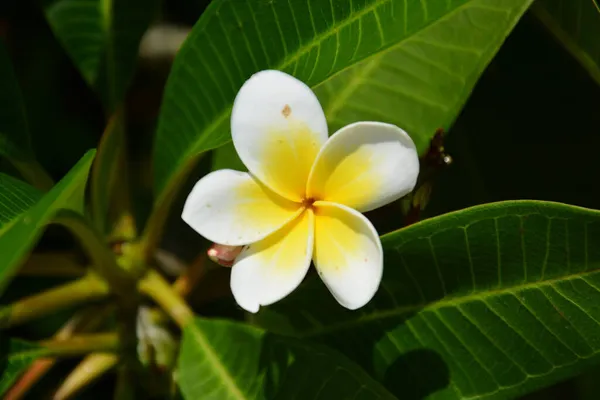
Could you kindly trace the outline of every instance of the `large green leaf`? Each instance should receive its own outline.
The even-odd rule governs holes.
[[[61,42],[89,85],[97,91],[107,109],[112,112],[121,103],[134,72],[141,38],[148,26],[155,16],[160,0],[46,0],[45,13],[48,21],[54,33]]]
[[[160,194],[169,183],[170,191],[177,186],[198,153],[221,146],[229,141],[229,115],[236,92],[247,78],[256,71],[269,68],[283,70],[301,79],[320,93],[327,111],[333,115],[333,126],[360,118],[375,118],[393,121],[409,130],[422,150],[435,127],[450,124],[470,92],[478,76],[531,1],[527,0],[394,0],[330,1],[313,0],[305,2],[278,0],[259,2],[241,2],[234,0],[217,0],[212,2],[195,26],[176,58],[165,91],[155,145],[155,188]],[[344,103],[350,104],[350,110],[342,112]]]
[[[179,383],[184,397],[191,400],[202,399],[238,399],[289,399],[294,398],[306,400],[317,399],[395,399],[384,388],[353,363],[335,352],[321,346],[312,346],[299,341],[270,334],[251,326],[229,321],[198,319],[185,329],[179,360]]]
[[[95,154],[95,149],[87,152],[64,178],[45,195],[37,200],[32,188],[26,189],[23,183],[18,182],[4,175],[0,175],[0,230],[0,261],[0,292],[4,289],[18,267],[20,261],[31,248],[45,227],[59,210],[66,209],[81,213],[84,209],[84,196],[88,173]]]
[[[385,253],[385,270],[381,288],[373,300],[360,311],[347,311],[337,304],[318,279],[314,279],[283,302],[264,309],[256,316],[256,323],[273,331],[300,336],[328,344],[350,357],[385,385],[392,393],[410,398],[457,399],[473,398],[484,399],[511,398],[580,372],[587,366],[600,361],[600,234],[600,212],[554,203],[530,201],[516,201],[484,205],[430,219],[382,237]]]
[[[600,84],[600,2],[596,0],[538,0],[533,8],[537,16],[590,73],[594,79]]]
[[[0,395],[4,395],[12,386],[22,373],[26,371],[35,360],[45,355],[45,349],[34,344],[24,341],[15,339],[11,339],[4,344],[0,350]]]
[[[0,156],[6,157],[25,178],[37,187],[47,189],[53,185],[51,180],[36,161],[32,150],[24,103],[8,52],[0,39]]]

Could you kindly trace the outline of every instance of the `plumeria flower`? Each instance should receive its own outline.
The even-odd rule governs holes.
[[[379,287],[383,270],[383,254],[380,239],[374,227],[361,213],[378,208],[402,197],[414,188],[419,170],[419,161],[415,146],[408,134],[396,126],[378,122],[359,122],[345,126],[329,138],[325,115],[315,95],[304,83],[280,71],[266,70],[255,74],[242,86],[234,102],[231,118],[231,130],[234,147],[250,173],[225,169],[210,173],[197,182],[186,201],[181,218],[208,240],[227,246],[245,246],[233,263],[230,284],[235,299],[240,306],[250,312],[257,312],[260,306],[273,304],[286,296],[299,286],[308,271],[312,260],[322,280],[338,302],[348,309],[360,308],[370,301]]]

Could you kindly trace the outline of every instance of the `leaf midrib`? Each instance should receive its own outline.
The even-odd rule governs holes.
[[[381,0],[374,3],[356,14],[351,14],[349,17],[318,35],[308,43],[300,48],[289,58],[285,58],[276,66],[272,69],[281,70],[299,57],[309,52],[320,43],[329,37],[334,35],[338,30],[354,22],[364,15],[365,15],[392,0]],[[324,80],[312,86],[313,90],[339,74],[354,66],[361,61],[376,56],[378,56],[391,49],[401,45],[416,35],[424,31],[434,24],[444,20],[450,17],[466,8],[471,7],[473,3],[480,0],[467,0],[467,1],[437,19],[431,21],[420,28],[411,34],[397,41],[382,47],[378,51],[364,57],[357,59],[351,64],[337,71],[329,76]],[[219,116],[198,135],[199,139],[193,147],[187,152],[183,158],[185,160],[192,158],[198,153],[197,149],[200,147],[210,138],[212,133],[225,121],[231,112],[233,106],[227,106]],[[225,144],[232,140],[228,140]]]
[[[591,286],[600,291],[600,288],[585,279],[585,276],[600,272],[600,268],[596,268],[590,270],[582,271],[554,278],[520,284],[504,288],[499,288],[478,292],[472,292],[464,295],[450,296],[434,301],[419,304],[415,304],[382,311],[376,311],[358,319],[328,325],[324,328],[321,328],[305,331],[297,337],[310,337],[341,330],[373,321],[383,319],[391,318],[414,312],[425,311],[434,311],[441,308],[457,306],[474,301],[480,300],[484,302],[487,298],[507,294],[513,294],[530,289],[539,288],[543,286],[551,286],[555,283],[569,281],[575,279],[581,279]],[[382,287],[384,286],[384,282],[382,282]]]
[[[247,400],[246,396],[245,396],[235,382],[235,380],[223,365],[217,355],[217,354],[197,325],[193,322],[189,327],[190,330],[197,342],[202,348],[206,357],[206,359],[214,368],[217,373],[221,378],[222,383],[235,398],[241,400]]]

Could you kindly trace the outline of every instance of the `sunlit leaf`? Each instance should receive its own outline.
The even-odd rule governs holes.
[[[389,0],[292,2],[288,1],[240,2],[233,0],[218,0],[211,3],[180,50],[168,81],[162,106],[155,146],[155,187],[160,194],[168,184],[175,188],[198,153],[221,146],[229,141],[229,116],[233,100],[242,83],[256,71],[269,68],[287,71],[320,91],[328,112],[333,115],[333,127],[354,119],[368,117],[393,121],[409,129],[422,151],[435,127],[450,125],[469,94],[478,76],[531,1],[525,0]],[[328,91],[342,87],[341,92],[332,95],[342,98],[338,103],[328,96]],[[341,106],[348,102],[349,110],[342,113]],[[389,74],[394,75],[389,82],[382,80]],[[331,83],[319,90],[332,77]]]
[[[339,306],[318,279],[314,279],[283,302],[262,310],[255,319],[258,324],[273,331],[294,335],[328,344],[353,359],[395,394],[412,398],[459,399],[475,397],[479,399],[513,398],[580,372],[589,365],[600,362],[600,246],[600,212],[554,203],[527,201],[515,201],[484,205],[434,218],[382,237],[385,253],[385,268],[383,282],[377,295],[366,307],[357,311],[348,311]]]
[[[135,69],[138,53],[138,48],[143,34],[156,14],[160,0],[46,0],[44,10],[50,26],[87,82],[100,96],[106,108],[111,112],[122,101]]]
[[[5,175],[0,175],[0,249],[4,249],[0,253],[0,292],[4,289],[14,274],[22,259],[34,244],[52,218],[59,210],[64,209],[72,210],[83,214],[84,204],[83,200],[89,169],[95,154],[95,150],[91,150],[83,156],[67,175],[46,194],[41,196],[31,188],[27,188],[25,184]]]
[[[284,399],[295,398],[306,400],[317,399],[395,399],[391,395],[356,365],[337,353],[321,346],[313,346],[295,340],[272,335],[254,327],[230,321],[198,319],[185,329],[179,360],[179,383],[184,397],[189,400],[204,399],[245,399],[252,400],[280,398]]]
[[[541,0],[536,2],[534,9],[535,13],[540,19],[557,38],[590,73],[594,79],[600,84],[600,2],[596,0]]]

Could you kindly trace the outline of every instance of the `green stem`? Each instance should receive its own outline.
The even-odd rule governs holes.
[[[168,283],[159,273],[153,270],[149,270],[145,277],[140,280],[139,284],[139,288],[141,292],[147,295],[157,302],[161,307],[182,329],[188,324],[192,322],[194,317],[194,313],[185,301]]]
[[[158,198],[155,202],[154,206],[143,232],[141,242],[144,250],[145,260],[149,260],[153,259],[153,255],[160,242],[164,226],[172,208],[172,204],[178,194],[178,190],[188,175],[203,155],[203,153],[196,157],[193,162],[187,162],[185,166],[170,180],[168,185],[163,190]]]
[[[109,294],[109,289],[106,283],[102,279],[91,273],[84,277],[74,281],[49,290],[45,292],[22,299],[12,304],[0,307],[0,329],[4,329],[19,324],[26,322],[38,317],[49,314],[63,308],[100,298],[105,297]]]
[[[90,257],[92,266],[95,267],[100,275],[107,280],[112,291],[118,296],[120,300],[129,303],[133,302],[132,295],[135,295],[135,277],[127,271],[120,267],[117,263],[115,256],[96,231],[90,227],[86,220],[78,214],[70,211],[62,211],[54,218],[53,222],[64,226],[70,229],[76,236]]]
[[[95,334],[89,334],[73,336],[68,339],[61,340],[53,339],[39,342],[39,345],[44,348],[44,357],[69,356],[78,356],[96,352],[103,352],[108,353],[117,352],[120,348],[120,342],[117,333],[99,333]]]
[[[64,400],[73,396],[78,392],[118,364],[119,358],[115,354],[100,353],[96,353],[88,356],[65,378],[53,397],[54,400]]]

